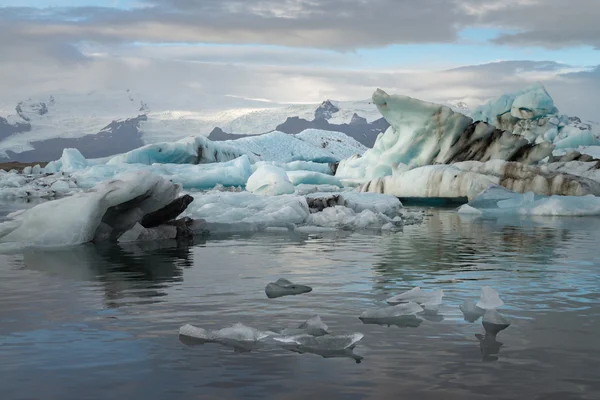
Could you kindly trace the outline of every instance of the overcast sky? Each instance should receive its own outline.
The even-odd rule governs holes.
[[[563,112],[600,120],[600,24],[600,1],[594,0],[187,0],[0,0],[1,98],[18,100],[58,90],[76,92],[131,89],[168,99],[199,98],[199,103],[221,108],[237,105],[233,99],[261,99],[273,102],[319,102],[327,98],[342,100],[368,98],[378,86],[391,93],[405,94],[431,101],[465,101],[472,104],[539,80],[544,83]]]

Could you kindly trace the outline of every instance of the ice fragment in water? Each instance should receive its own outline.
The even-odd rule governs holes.
[[[425,304],[432,310],[437,304],[439,306],[442,302],[443,294],[443,290],[438,290],[429,292],[423,291],[420,287],[416,287],[408,291],[392,297],[386,300],[389,304],[394,305],[411,301],[422,305]]]
[[[479,300],[476,305],[478,307],[485,310],[494,309],[500,307],[505,303],[500,299],[498,292],[494,289],[489,286],[484,286],[481,290],[481,295]]]
[[[359,318],[362,319],[366,319],[387,318],[411,315],[421,312],[424,310],[420,305],[415,302],[409,301],[409,302],[393,306],[370,310],[363,312]]]
[[[421,306],[414,302],[409,302],[393,306],[371,310],[368,310],[362,313],[359,318],[364,324],[391,325],[395,325],[399,327],[418,327],[423,321],[415,315],[425,310]]]
[[[295,284],[283,278],[281,278],[274,282],[268,283],[265,289],[265,292],[268,298],[273,298],[290,295],[295,295],[310,292],[312,291],[312,288],[308,286],[299,284]]]
[[[478,307],[473,300],[467,299],[462,302],[464,303],[459,306],[464,316],[464,320],[470,322],[474,322],[485,314],[485,310]]]
[[[181,327],[179,331],[180,335],[208,341],[213,341],[218,342],[224,340],[239,341],[241,342],[250,341],[254,342],[259,341],[269,336],[266,332],[262,332],[256,329],[244,325],[240,323],[237,323],[231,326],[217,330],[210,331],[187,324]]]
[[[348,349],[354,347],[357,342],[361,340],[364,336],[362,333],[352,333],[354,334],[342,335],[331,335],[316,337],[308,335],[300,335],[287,337],[273,338],[277,341],[288,344],[294,344],[299,346],[302,348],[320,350],[328,350],[332,351]]]
[[[490,309],[485,312],[482,323],[485,330],[488,335],[494,336],[501,331],[509,327],[511,322],[505,317],[501,315],[498,311],[494,309]]]

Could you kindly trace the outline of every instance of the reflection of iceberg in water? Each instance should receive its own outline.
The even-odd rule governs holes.
[[[285,344],[281,346],[281,347],[287,350],[301,354],[309,353],[318,355],[324,358],[349,358],[354,359],[358,364],[362,361],[364,357],[354,353],[354,349],[333,350],[313,348],[307,348],[299,345],[291,344]]]
[[[576,226],[573,221],[556,226],[555,220],[550,219],[550,223],[546,223],[542,220],[519,220],[515,219],[505,220],[464,218],[457,214],[454,210],[435,209],[428,210],[422,224],[405,228],[405,234],[381,236],[381,252],[379,261],[373,264],[373,270],[378,277],[375,289],[388,292],[391,280],[408,284],[420,280],[422,271],[433,272],[443,271],[449,273],[475,270],[483,264],[487,266],[502,266],[514,260],[522,260],[524,254],[528,256],[528,260],[539,265],[551,264],[559,254],[568,249],[573,236],[572,231]],[[498,253],[504,254],[502,258],[490,256]],[[594,219],[593,223],[597,224],[598,220]]]
[[[503,343],[497,341],[495,336],[488,335],[474,334],[479,341],[482,358],[482,361],[496,361],[499,359],[498,355],[501,347]]]
[[[189,244],[173,241],[162,241],[126,245],[108,244],[100,246],[91,244],[55,249],[33,249],[23,252],[23,262],[26,268],[48,274],[81,281],[98,282],[105,292],[106,307],[113,308],[120,307],[132,301],[137,303],[141,301],[145,303],[160,302],[159,298],[166,295],[164,290],[173,284],[183,280],[183,268],[194,265]]]

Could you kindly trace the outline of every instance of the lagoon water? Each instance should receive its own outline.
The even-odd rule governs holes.
[[[424,223],[394,234],[265,232],[251,236],[231,236],[187,243],[166,242],[103,246],[86,245],[54,251],[37,251],[0,255],[0,390],[2,400],[49,399],[72,400],[99,399],[223,399],[246,398],[269,399],[599,399],[600,394],[600,218],[481,219],[458,216],[453,209],[427,209]],[[263,330],[297,325],[317,312],[333,333],[363,332],[365,336],[350,355],[326,358],[310,353],[301,354],[268,344],[245,352],[217,344],[194,344],[179,338],[178,328],[187,323],[214,330],[239,322]],[[364,325],[357,317],[367,309],[385,305],[386,298],[416,286],[427,290],[444,288],[443,320],[425,320],[419,327]],[[483,340],[482,322],[468,323],[457,306],[465,299],[477,299],[484,284],[496,288],[506,304],[499,310],[513,322],[495,341]],[[314,287],[311,293],[268,300],[264,285],[281,277]]]

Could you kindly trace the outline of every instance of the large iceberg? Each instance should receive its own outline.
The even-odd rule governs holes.
[[[521,215],[542,216],[581,216],[600,215],[600,197],[591,195],[583,196],[543,196],[537,195],[532,192],[523,193],[516,193],[499,186],[492,186],[467,204],[460,207],[457,212],[464,214],[486,215],[491,216]]]
[[[463,161],[485,161],[496,159],[532,164],[549,156],[554,148],[550,143],[531,144],[523,137],[497,128],[484,122],[475,122],[470,118],[445,106],[425,102],[405,96],[389,95],[379,88],[373,95],[373,100],[384,117],[390,124],[388,130],[378,138],[373,148],[364,153],[363,157],[353,157],[340,162],[335,176],[342,178],[369,180],[391,175],[395,167],[402,164],[412,168],[435,164],[448,164]]]
[[[116,179],[103,182],[91,190],[77,193],[72,196],[40,204],[30,209],[19,211],[10,215],[10,220],[0,224],[0,242],[36,246],[60,246],[80,244],[91,241],[98,237],[108,235],[117,231],[123,234],[142,220],[144,216],[166,206],[176,199],[181,187],[162,178],[144,171],[122,174]]]
[[[560,115],[551,97],[542,84],[538,82],[520,91],[504,95],[477,108],[472,112],[471,116],[474,120],[486,122],[499,128],[522,136],[534,143],[548,142],[554,144],[556,149],[569,148],[575,148],[581,146],[600,145],[600,141],[592,131],[591,125],[582,122],[579,118]]]
[[[359,188],[360,191],[388,194],[402,198],[463,198],[472,199],[476,197],[491,185],[500,185],[516,192],[525,192],[530,191],[540,195],[560,195],[581,196],[591,194],[600,196],[600,182],[591,179],[553,170],[546,166],[537,166],[499,160],[494,160],[483,163],[474,161],[457,163],[446,165],[431,165],[408,170],[398,168],[392,175],[370,181]]]

